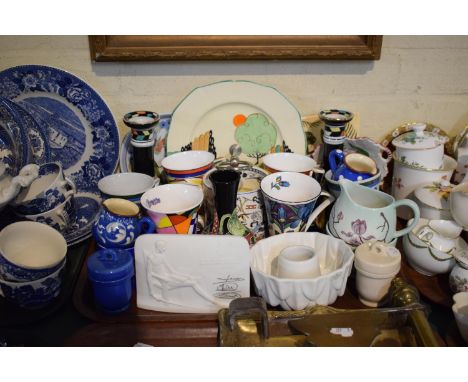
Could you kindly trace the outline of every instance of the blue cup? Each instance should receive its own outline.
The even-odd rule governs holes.
[[[89,257],[87,262],[88,278],[92,284],[95,301],[98,307],[105,312],[115,314],[125,311],[129,308],[132,295],[132,278],[134,275],[134,262],[133,257],[129,251],[117,249],[103,249],[97,251]]]
[[[346,154],[341,150],[337,149],[330,152],[329,157],[329,164],[332,174],[332,179],[338,181],[341,177],[353,181],[361,181],[367,179],[376,175],[378,171],[375,161],[368,156],[358,153],[352,153]]]

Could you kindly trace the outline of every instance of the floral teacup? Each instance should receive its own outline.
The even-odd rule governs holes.
[[[310,226],[323,209],[325,209],[331,202],[333,198],[330,194],[321,190],[319,183],[314,179],[304,174],[292,172],[276,172],[264,178],[261,183],[261,188],[264,198],[270,235],[292,232],[307,231]],[[328,198],[324,201],[314,210],[317,199],[322,195]]]

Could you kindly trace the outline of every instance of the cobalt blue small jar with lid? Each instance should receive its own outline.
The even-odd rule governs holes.
[[[87,262],[88,278],[92,284],[95,300],[99,308],[108,313],[119,313],[128,309],[132,295],[132,278],[134,275],[134,262],[133,257],[128,251],[117,249],[103,249],[97,251],[90,256]]]

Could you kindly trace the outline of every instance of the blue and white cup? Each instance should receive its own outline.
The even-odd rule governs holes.
[[[311,177],[301,173],[291,172],[276,172],[265,177],[261,182],[261,188],[264,198],[270,236],[283,233],[307,231],[317,217],[334,199],[329,193],[322,191],[318,182]],[[317,201],[320,196],[327,198],[316,208],[315,207]]]
[[[75,194],[76,188],[73,182],[64,176],[62,166],[58,163],[51,162],[51,163],[42,164],[39,169],[39,177],[33,181],[29,187],[20,192],[12,204],[18,214],[25,215],[36,215],[53,209]]]
[[[42,223],[46,224],[60,232],[66,232],[76,218],[75,205],[73,195],[70,195],[66,200],[52,209],[35,215],[19,215],[22,217],[34,222]]]
[[[63,266],[66,260],[67,244],[64,238],[60,233],[46,225],[33,222],[16,222],[5,227],[0,233],[0,279],[13,282],[24,282],[31,281],[43,278],[53,273]]]
[[[29,309],[39,309],[49,304],[59,295],[61,288],[62,278],[66,263],[62,262],[59,268],[55,270],[52,274],[40,279],[29,281],[17,282],[7,281],[0,278],[0,295],[12,303],[22,308]]]

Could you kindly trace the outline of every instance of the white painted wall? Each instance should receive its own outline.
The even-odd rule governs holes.
[[[159,112],[170,112],[193,87],[226,79],[245,79],[274,86],[294,103],[302,115],[313,114],[324,108],[335,107],[347,109],[360,114],[361,134],[380,140],[392,129],[402,123],[415,120],[430,122],[444,129],[451,135],[458,133],[468,122],[468,36],[384,36],[381,59],[377,61],[320,61],[192,62],[112,63],[91,63],[87,36],[0,36],[0,70],[19,64],[40,64],[60,67],[82,78],[101,94],[111,109],[121,129],[125,129],[121,120],[126,112],[137,109],[147,109]]]

